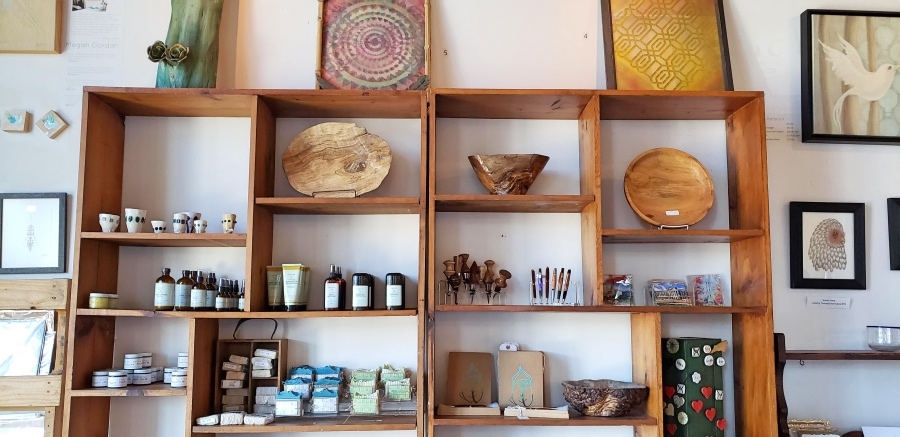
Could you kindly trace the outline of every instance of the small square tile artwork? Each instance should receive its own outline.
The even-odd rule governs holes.
[[[57,113],[52,110],[48,112],[37,121],[36,126],[42,131],[51,139],[55,138],[64,130],[68,127],[67,122]]]
[[[2,119],[0,119],[0,129],[7,132],[25,133],[30,131],[30,113],[24,110],[8,110],[3,112]]]

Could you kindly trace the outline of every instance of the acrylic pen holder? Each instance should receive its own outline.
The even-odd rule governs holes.
[[[530,300],[530,305],[535,306],[582,306],[580,289],[581,289],[579,281],[573,281],[566,292],[559,293],[561,292],[551,290],[549,293],[540,293],[536,296],[529,296]],[[563,294],[565,294],[565,298],[563,298]]]

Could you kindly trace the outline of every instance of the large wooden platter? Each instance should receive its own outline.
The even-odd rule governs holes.
[[[711,208],[714,201],[714,188],[712,180],[707,170],[695,157],[678,149],[668,148],[656,148],[642,153],[633,160],[626,171],[624,185],[626,197],[631,207],[640,218],[655,226],[672,226],[693,225],[705,217]]]
[[[296,136],[282,157],[283,168],[291,186],[300,193],[312,196],[332,197],[344,195],[349,197],[358,196],[378,188],[388,173],[392,159],[391,149],[387,142],[376,135],[368,133],[366,129],[353,123],[326,122],[312,126]]]

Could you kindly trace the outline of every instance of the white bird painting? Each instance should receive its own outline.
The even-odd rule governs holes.
[[[819,40],[832,70],[841,81],[850,88],[835,101],[832,113],[834,124],[838,132],[842,132],[841,123],[841,116],[845,99],[851,95],[867,101],[877,101],[884,97],[891,87],[897,71],[900,65],[882,64],[874,71],[867,70],[864,65],[857,49],[839,34],[837,34],[841,46],[840,50],[829,46]]]

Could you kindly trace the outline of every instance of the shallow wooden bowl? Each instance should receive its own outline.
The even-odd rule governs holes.
[[[608,417],[619,417],[627,415],[633,407],[645,401],[650,393],[648,387],[638,384],[605,379],[596,380],[585,379],[574,381],[566,381],[562,382],[564,398],[575,410],[587,416]]]
[[[671,226],[692,225],[698,222],[707,215],[714,202],[714,189],[713,182],[708,172],[700,162],[691,155],[678,149],[666,148],[655,148],[642,153],[631,162],[625,174],[624,187],[627,201],[636,214],[645,221],[655,226]]]
[[[536,154],[499,154],[495,155],[473,155],[468,158],[481,184],[492,194],[526,194],[528,190],[549,160],[548,156]]]

